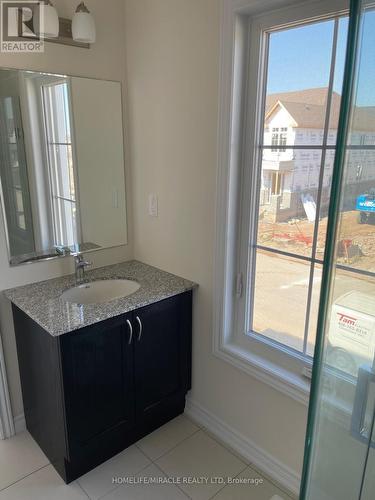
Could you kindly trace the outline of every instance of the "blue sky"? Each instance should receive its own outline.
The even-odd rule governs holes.
[[[267,93],[284,92],[308,88],[328,86],[331,57],[334,21],[326,21],[282,31],[271,34],[270,42],[268,78]],[[358,89],[357,105],[375,105],[375,12],[366,14],[364,26]],[[339,31],[336,60],[334,90],[341,94],[345,58],[348,18],[342,18],[339,23]]]

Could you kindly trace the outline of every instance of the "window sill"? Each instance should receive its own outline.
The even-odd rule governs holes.
[[[290,397],[303,405],[308,406],[310,393],[310,381],[301,375],[299,375],[292,371],[287,370],[264,358],[251,353],[246,349],[234,343],[229,343],[214,348],[214,355],[264,383],[270,386],[274,389]]]

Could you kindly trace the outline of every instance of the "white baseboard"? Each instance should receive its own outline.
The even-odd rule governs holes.
[[[204,427],[220,440],[253,464],[267,475],[293,494],[298,495],[300,487],[300,476],[293,470],[288,467],[277,459],[261,448],[247,437],[246,437],[214,415],[198,403],[188,398],[187,400],[185,412],[188,416]]]
[[[22,414],[15,417],[14,416],[14,421],[15,433],[17,434],[22,432],[26,430],[26,423],[24,414]]]

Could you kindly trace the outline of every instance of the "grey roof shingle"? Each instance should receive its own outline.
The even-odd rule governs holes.
[[[273,111],[278,102],[285,108],[295,121],[300,128],[310,128],[323,129],[325,119],[326,103],[328,91],[327,87],[323,87],[291,92],[287,92],[268,95],[266,101],[266,124]],[[371,131],[375,132],[375,107],[355,107],[353,115],[353,129],[360,131]],[[332,95],[330,129],[337,129],[340,109],[341,96],[334,91]]]

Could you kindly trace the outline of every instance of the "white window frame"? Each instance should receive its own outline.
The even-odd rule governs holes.
[[[282,346],[276,349],[273,343],[266,340],[251,339],[251,349],[246,335],[236,335],[237,298],[246,287],[246,277],[238,273],[241,247],[240,242],[241,212],[250,213],[249,205],[259,188],[251,183],[251,173],[242,166],[257,164],[255,156],[258,142],[257,131],[261,131],[262,114],[258,112],[259,89],[263,93],[262,83],[263,67],[248,64],[249,60],[255,61],[254,55],[260,55],[260,61],[265,61],[266,48],[261,42],[263,32],[308,20],[329,18],[335,15],[347,13],[349,3],[343,0],[315,1],[311,2],[271,0],[256,1],[246,0],[222,0],[222,23],[221,28],[219,110],[217,195],[216,212],[216,240],[214,270],[214,322],[213,351],[215,355],[270,386],[304,404],[308,404],[310,385],[308,377],[312,362]],[[252,194],[243,200],[241,186],[247,186],[247,191]]]
[[[80,216],[78,194],[76,191],[75,196],[75,200],[58,195],[54,191],[54,184],[52,179],[56,174],[56,167],[50,155],[49,146],[56,143],[49,142],[48,137],[49,133],[46,115],[47,111],[47,104],[44,92],[46,88],[61,85],[67,86],[70,120],[71,134],[71,142],[62,145],[70,146],[72,153],[74,173],[74,178],[75,186],[78,187],[78,178],[76,166],[77,165],[75,153],[73,122],[73,116],[71,106],[71,92],[69,80],[65,79],[56,79],[47,82],[43,82],[40,87],[41,111],[42,109],[45,148],[45,155],[49,169],[49,198],[52,217],[52,222],[51,233],[53,237],[54,246],[60,246],[59,239],[59,234],[65,229],[61,223],[61,215],[58,214],[56,209],[55,200],[66,201],[76,208],[77,217],[76,222],[76,234],[74,239],[77,241],[81,240]]]

